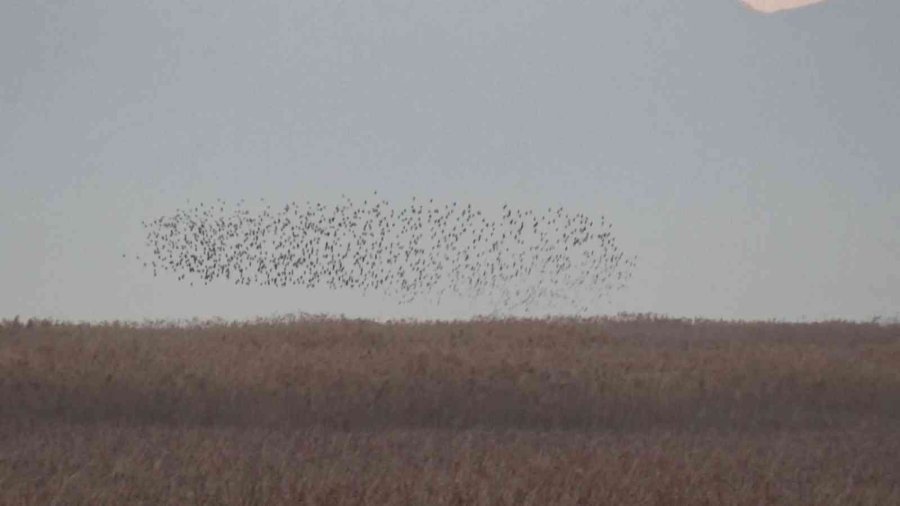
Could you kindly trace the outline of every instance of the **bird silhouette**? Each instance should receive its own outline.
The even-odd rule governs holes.
[[[231,209],[224,200],[177,210],[172,214],[143,222],[153,273],[170,272],[180,281],[211,283],[225,280],[241,286],[294,286],[375,291],[405,304],[425,297],[437,302],[449,294],[465,298],[488,297],[497,312],[521,309],[527,312],[560,305],[581,311],[587,304],[625,286],[637,259],[622,254],[611,235],[611,225],[601,216],[598,227],[587,215],[567,213],[564,208],[548,208],[545,214],[503,203],[498,215],[455,200],[442,205],[434,199],[413,199],[409,205],[395,206],[383,199],[367,198],[358,203],[345,196],[339,204],[291,202],[248,209],[242,199]]]

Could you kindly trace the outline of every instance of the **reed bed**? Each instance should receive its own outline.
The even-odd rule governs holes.
[[[43,321],[0,325],[0,503],[9,504],[606,504],[661,505],[900,504],[900,326],[833,321],[820,323],[732,322],[630,315],[595,319],[483,319],[461,322],[377,322],[313,317],[280,321],[81,325]]]

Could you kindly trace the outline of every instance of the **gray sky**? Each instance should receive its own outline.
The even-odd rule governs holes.
[[[399,307],[376,296],[318,290],[181,285],[172,277],[154,278],[131,257],[144,251],[142,222],[201,201],[265,198],[270,203],[364,197],[373,192],[402,203],[413,196],[493,205],[502,201],[521,207],[559,206],[608,218],[622,249],[639,257],[631,286],[600,307],[603,312],[636,311],[730,318],[863,318],[900,313],[900,64],[900,3],[895,0],[832,0],[800,9],[762,16],[735,0],[610,0],[599,2],[385,0],[334,2],[269,1],[149,2],[12,0],[0,4],[0,317],[39,316],[80,320],[248,316],[297,311],[340,313],[355,316],[454,316],[487,311],[464,305]]]

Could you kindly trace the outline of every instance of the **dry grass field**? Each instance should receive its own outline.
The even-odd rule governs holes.
[[[451,323],[379,323],[349,320],[260,321],[246,324],[148,325],[5,324],[0,331],[0,504],[31,505],[217,504],[232,505],[467,505],[900,505],[900,326],[836,322],[809,324],[696,321],[640,316],[583,320],[491,320]]]

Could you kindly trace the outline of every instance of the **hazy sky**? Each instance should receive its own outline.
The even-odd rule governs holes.
[[[73,319],[239,317],[297,311],[343,313],[354,316],[456,316],[479,310],[461,306],[401,307],[375,296],[322,290],[183,286],[170,277],[154,278],[131,257],[144,251],[141,222],[202,201],[264,198],[273,203],[379,195],[402,203],[415,196],[492,205],[505,201],[520,207],[561,206],[611,219],[621,248],[639,257],[631,286],[602,307],[605,312],[634,311],[731,318],[863,318],[900,313],[900,29],[900,3],[895,0],[836,0],[764,16],[735,0],[609,0],[598,2],[385,0],[334,2],[154,1],[0,2],[0,317],[37,316]]]

